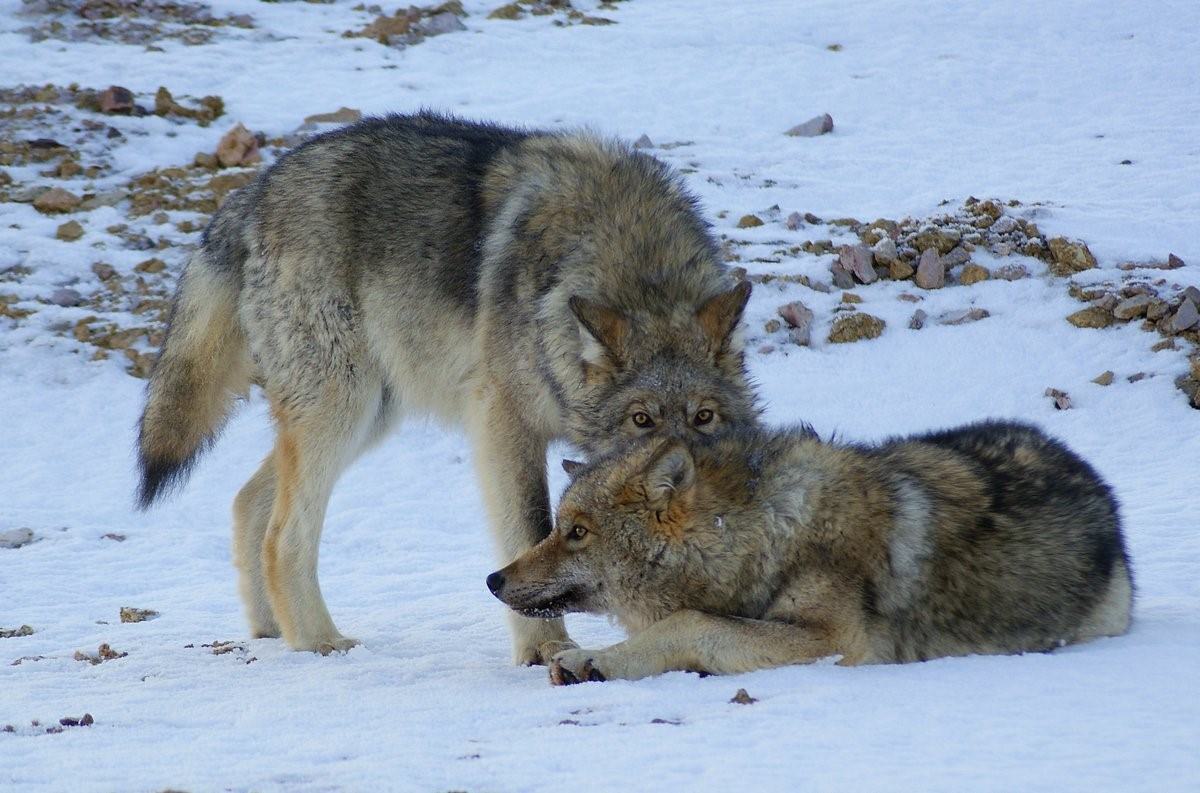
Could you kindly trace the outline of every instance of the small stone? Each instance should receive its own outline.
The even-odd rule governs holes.
[[[803,217],[806,223],[814,225],[818,225],[823,223],[823,220],[821,218],[810,212],[806,212]]]
[[[1173,253],[1170,253],[1168,257],[1166,269],[1175,269],[1183,267],[1184,263],[1182,259]]]
[[[800,137],[814,137],[829,133],[834,129],[834,122],[831,115],[825,114],[810,119],[787,130],[785,134],[789,136]]]
[[[961,310],[953,311],[940,316],[938,322],[943,325],[960,325],[981,320],[990,316],[990,312],[985,309],[979,308],[972,308]]]
[[[836,317],[830,332],[829,339],[830,343],[847,343],[867,339],[874,339],[881,335],[886,325],[884,319],[862,312],[855,312]]]
[[[1118,319],[1128,321],[1145,315],[1151,303],[1151,296],[1144,294],[1139,294],[1128,298],[1120,302],[1112,309],[1114,316]]]
[[[58,226],[55,236],[59,240],[71,242],[76,241],[82,237],[84,233],[84,228],[78,221],[72,220]]]
[[[997,256],[1006,257],[1011,255],[1014,251],[1014,246],[1008,242],[996,242],[991,247],[991,252]]]
[[[735,704],[748,705],[758,701],[756,698],[750,696],[745,688],[739,688],[736,693],[730,701],[731,704]]]
[[[843,267],[839,260],[835,260],[830,266],[833,284],[840,289],[850,289],[854,287],[855,283],[850,272]]]
[[[898,259],[888,264],[889,277],[894,280],[904,280],[912,277],[915,271],[912,265],[902,260]]]
[[[764,325],[764,331],[769,334],[773,334],[781,329],[782,323],[777,319],[769,319]]]
[[[422,20],[419,26],[420,32],[427,36],[434,36],[466,30],[466,26],[461,22],[456,14],[448,12],[436,13]]]
[[[1028,277],[1030,273],[1027,267],[1022,264],[1007,264],[998,268],[992,272],[992,277],[1008,281],[1013,281],[1022,279]]]
[[[49,214],[70,212],[78,207],[82,199],[78,196],[62,188],[54,187],[39,194],[33,201],[33,205],[38,211]]]
[[[32,635],[34,631],[31,626],[24,624],[14,629],[0,629],[0,638],[9,638],[22,637]]]
[[[350,124],[361,120],[362,116],[361,110],[342,106],[337,111],[315,114],[305,117],[304,124],[316,124],[320,123],[331,124]]]
[[[880,265],[890,267],[893,263],[897,261],[898,256],[896,244],[890,237],[885,236],[874,244],[871,249],[875,262]]]
[[[83,167],[77,162],[71,159],[67,159],[60,162],[56,170],[57,176],[60,178],[68,179],[78,175],[84,171]]]
[[[1058,389],[1052,388],[1046,388],[1045,395],[1053,400],[1055,408],[1059,410],[1065,410],[1073,408],[1072,401],[1067,393]]]
[[[862,244],[850,246],[844,246],[839,249],[839,262],[842,268],[850,273],[863,284],[869,284],[879,279],[873,268],[873,255],[870,249]]]
[[[967,286],[990,279],[990,274],[986,267],[973,263],[969,263],[964,266],[959,276],[960,283]]]
[[[101,539],[106,539],[111,540],[117,542],[123,542],[127,539],[126,535],[118,533],[110,533],[112,532],[102,535]]]
[[[1097,267],[1096,259],[1087,246],[1081,242],[1069,240],[1063,237],[1056,237],[1048,241],[1053,260],[1050,264],[1051,271],[1054,275],[1063,276],[1069,276],[1076,272],[1079,272]]]
[[[200,152],[195,155],[193,163],[196,167],[203,168],[209,170],[214,170],[218,168],[220,164],[215,154]]]
[[[949,254],[955,247],[961,239],[961,235],[950,231],[952,230],[933,227],[927,227],[913,237],[912,244],[918,251],[923,252],[932,248],[939,254]]]
[[[119,86],[113,85],[101,92],[98,98],[101,112],[108,114],[128,114],[133,112],[135,106],[133,94],[129,89]]]
[[[858,304],[863,302],[862,297],[852,292],[844,292],[841,297],[841,302],[845,304]]]
[[[499,7],[495,9],[488,14],[488,19],[494,19],[515,20],[523,17],[524,13],[519,4],[514,2]]]
[[[1110,370],[1107,370],[1091,380],[1094,383],[1103,386],[1111,385],[1114,381],[1115,377],[1114,372]]]
[[[1093,328],[1097,329],[1109,327],[1114,321],[1111,313],[1098,306],[1091,306],[1068,315],[1067,321],[1078,328]]]
[[[1149,375],[1144,372],[1138,372],[1126,378],[1129,383],[1135,383],[1147,378]]]
[[[1200,381],[1200,355],[1196,355],[1189,358],[1190,376],[1195,380]]]
[[[102,281],[108,280],[116,275],[116,269],[109,264],[102,262],[97,262],[92,264],[91,269],[94,274]]]
[[[163,272],[167,264],[162,260],[157,258],[150,258],[136,265],[133,269],[137,272],[152,274]]]
[[[995,220],[990,229],[994,234],[1006,234],[1011,232],[1017,228],[1017,220],[1010,216],[1001,216]]]
[[[950,250],[947,254],[942,257],[943,266],[947,269],[966,264],[970,262],[970,254],[961,244]]]
[[[1146,312],[1146,319],[1153,321],[1157,321],[1163,318],[1169,311],[1170,307],[1168,302],[1160,298],[1152,298]]]
[[[34,542],[34,532],[26,527],[0,532],[0,548],[11,549],[16,549]]]
[[[737,224],[737,228],[749,228],[758,227],[764,225],[763,220],[756,215],[752,214],[747,214],[740,218]]]
[[[159,616],[159,612],[153,610],[130,607],[121,607],[119,611],[119,618],[121,623],[137,623],[152,620]]]
[[[770,353],[775,350],[775,346],[768,343],[761,345],[757,348],[757,353],[765,355]]]
[[[914,330],[919,330],[923,328],[928,317],[927,313],[921,309],[917,309],[910,318],[908,324],[908,328]]]
[[[811,341],[811,328],[815,314],[800,301],[794,301],[778,308],[778,313],[791,329],[790,336],[795,343],[801,346],[808,346]]]
[[[61,307],[72,307],[80,305],[83,301],[83,297],[77,290],[69,288],[62,288],[54,291],[49,298],[50,302]]]
[[[926,289],[937,289],[943,287],[945,282],[945,269],[942,264],[937,249],[928,246],[921,254],[913,281],[920,287]]]
[[[1200,289],[1194,286],[1188,286],[1183,290],[1181,298],[1185,300],[1191,299],[1190,300],[1200,306]]]
[[[1172,350],[1176,349],[1175,338],[1166,338],[1151,346],[1151,352],[1159,352],[1167,350]]]
[[[1200,321],[1200,311],[1198,311],[1196,303],[1189,297],[1183,300],[1179,308],[1171,320],[1170,327],[1171,331],[1177,333],[1190,329]]]
[[[221,138],[216,151],[216,157],[221,166],[226,167],[242,166],[255,164],[261,161],[257,139],[245,126],[239,123]]]
[[[791,212],[785,220],[785,227],[789,230],[795,231],[803,227],[804,223],[804,217],[798,212]]]
[[[906,302],[914,303],[921,302],[924,298],[912,293],[905,292],[898,295],[896,299]]]
[[[654,146],[653,142],[647,134],[643,134],[632,144],[634,149],[638,149],[653,148]]]
[[[1111,293],[1105,293],[1092,301],[1092,305],[1109,312],[1112,312],[1120,302],[1120,298],[1115,294]]]

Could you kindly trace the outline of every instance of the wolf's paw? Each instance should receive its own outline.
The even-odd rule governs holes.
[[[585,682],[604,682],[609,678],[601,669],[603,663],[600,652],[575,648],[559,652],[552,659],[549,664],[549,675],[551,684],[556,686],[569,685]]]
[[[357,646],[360,642],[354,638],[338,636],[333,638],[317,642],[311,649],[323,656],[325,656],[335,653],[341,654],[349,651],[352,647]]]
[[[564,640],[554,640],[543,642],[535,648],[529,648],[518,661],[519,665],[528,666],[549,666],[553,658],[559,653],[570,650],[578,649],[578,645],[568,638]]]

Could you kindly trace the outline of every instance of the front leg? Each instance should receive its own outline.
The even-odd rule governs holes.
[[[842,653],[831,626],[820,623],[796,624],[711,615],[697,611],[685,610],[671,615],[625,641],[601,650],[571,649],[555,654],[550,666],[551,684],[562,685],[590,681],[620,679],[634,680],[671,671],[692,671],[713,674],[733,674],[808,662]]]
[[[529,408],[528,403],[496,387],[482,389],[469,418],[478,475],[490,523],[502,562],[506,565],[551,533],[552,523],[546,474],[547,437],[535,430],[521,413]],[[520,665],[546,664],[555,653],[578,646],[567,636],[563,619],[530,619],[510,612],[514,662]]]

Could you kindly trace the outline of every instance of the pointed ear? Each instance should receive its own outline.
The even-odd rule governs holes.
[[[643,472],[643,485],[650,503],[660,509],[678,498],[687,494],[695,481],[695,470],[693,458],[687,448],[682,443],[672,443],[652,459]]]
[[[563,470],[573,479],[576,475],[585,465],[584,463],[577,461],[567,459],[563,459],[561,463]]]
[[[620,313],[585,298],[573,295],[568,301],[568,306],[580,324],[583,358],[589,363],[595,365],[603,365],[605,356],[609,357],[612,363],[620,364],[624,355],[630,327],[629,320]]]
[[[742,281],[731,289],[707,300],[696,312],[696,318],[705,333],[717,348],[725,347],[740,321],[752,289],[750,281]]]

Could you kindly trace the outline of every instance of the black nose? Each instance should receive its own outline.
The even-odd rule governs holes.
[[[487,576],[486,581],[487,586],[493,595],[498,595],[500,591],[504,586],[505,582],[505,578],[501,572],[497,571]]]

